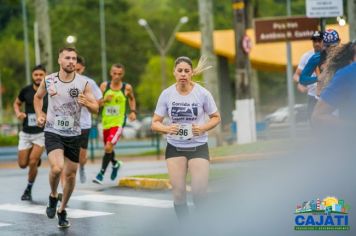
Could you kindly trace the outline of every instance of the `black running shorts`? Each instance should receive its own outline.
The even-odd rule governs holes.
[[[63,136],[53,133],[49,132],[45,132],[45,145],[47,153],[47,155],[52,151],[56,149],[60,149],[64,150],[64,156],[68,158],[72,161],[76,163],[80,162],[79,161],[80,141],[80,136]]]
[[[80,142],[80,147],[84,149],[87,149],[88,148],[88,144],[89,140],[90,129],[81,129]]]
[[[195,158],[201,158],[209,160],[209,151],[208,144],[206,143],[202,145],[194,147],[188,148],[184,148],[176,147],[168,143],[167,144],[165,155],[166,159],[175,157],[179,157],[183,156],[187,158],[189,160]]]

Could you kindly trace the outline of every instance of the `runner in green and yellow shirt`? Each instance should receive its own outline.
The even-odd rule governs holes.
[[[127,101],[130,109],[128,117],[131,121],[136,120],[136,103],[132,86],[129,84],[122,81],[126,70],[122,64],[114,64],[111,68],[110,72],[111,80],[110,82],[103,82],[100,86],[100,88],[103,93],[103,98],[100,103],[102,107],[102,118],[104,146],[105,153],[103,157],[101,170],[93,180],[94,183],[102,184],[102,183],[106,169],[110,161],[112,162],[113,168],[111,176],[111,180],[115,180],[119,168],[122,163],[115,159],[114,147],[120,138],[125,124],[127,111],[126,110]]]

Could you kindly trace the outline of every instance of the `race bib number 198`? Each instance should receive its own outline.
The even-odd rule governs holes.
[[[107,116],[115,116],[119,115],[119,106],[108,106],[106,107],[105,108],[105,112]]]
[[[74,121],[73,117],[69,116],[57,116],[55,119],[54,128],[58,130],[67,130],[72,129],[74,125]]]
[[[187,140],[192,138],[193,136],[192,128],[192,124],[180,124],[178,132],[174,135],[172,135],[172,138],[178,140]]]
[[[27,114],[27,118],[28,124],[29,127],[33,127],[36,126],[36,122],[37,118],[36,119],[36,114],[32,113],[28,113],[30,114]]]

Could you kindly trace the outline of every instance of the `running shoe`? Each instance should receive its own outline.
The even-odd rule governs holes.
[[[26,188],[22,196],[21,195],[21,200],[26,201],[32,201],[32,197],[31,192],[28,188]]]
[[[86,181],[86,175],[84,167],[80,167],[79,171],[80,177],[80,181],[81,183],[85,183]]]
[[[58,212],[57,210],[58,224],[58,228],[66,228],[70,227],[70,223],[67,219],[67,214],[66,210],[61,211],[63,212]]]
[[[58,200],[58,198],[49,196],[49,202],[46,209],[46,213],[49,219],[50,217],[51,219],[55,217],[56,211]]]
[[[98,184],[102,184],[103,178],[104,177],[102,173],[98,173],[97,175],[93,180],[93,182]]]
[[[120,161],[116,161],[115,165],[113,166],[111,176],[111,180],[115,180],[117,176],[118,172],[118,171],[122,165],[123,163]]]

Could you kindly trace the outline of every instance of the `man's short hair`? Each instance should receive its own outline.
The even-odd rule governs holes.
[[[41,65],[36,65],[34,68],[33,66],[32,73],[37,70],[41,70],[46,73],[46,70],[44,66],[40,64]]]
[[[77,63],[83,65],[81,66],[85,66],[85,61],[84,57],[83,57],[79,55],[77,55]]]
[[[77,50],[75,48],[71,47],[64,47],[59,50],[59,54],[63,52],[64,51],[72,52],[73,51],[78,54]]]
[[[112,67],[121,68],[124,70],[125,70],[125,66],[124,65],[120,63],[115,63],[117,64],[113,64]]]

